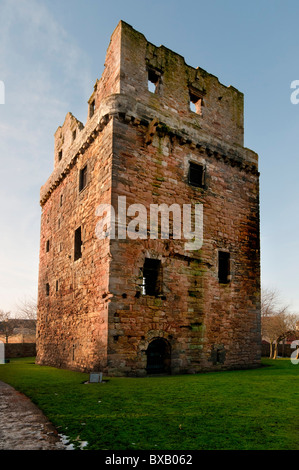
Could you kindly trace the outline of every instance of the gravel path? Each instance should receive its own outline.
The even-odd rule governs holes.
[[[66,448],[52,424],[51,425],[41,411],[25,396],[7,384],[0,381],[0,450],[65,450]]]

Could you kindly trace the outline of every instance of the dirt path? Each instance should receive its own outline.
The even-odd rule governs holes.
[[[25,396],[10,386],[0,381],[0,450],[65,450],[66,446],[62,442],[56,430],[48,421],[41,411]]]

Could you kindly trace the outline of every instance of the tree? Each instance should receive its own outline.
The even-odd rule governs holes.
[[[298,334],[297,328],[298,320],[298,315],[289,312],[289,306],[282,303],[276,290],[266,289],[262,289],[261,316],[262,336],[270,342],[270,358],[276,359],[278,352],[278,344],[289,336],[291,335]]]
[[[36,326],[37,316],[37,301],[33,298],[24,298],[23,300],[19,301],[19,302],[16,307],[16,310],[20,319],[23,319],[30,320],[30,322],[28,322],[28,328],[32,328],[33,330]]]
[[[13,335],[14,331],[14,329],[16,326],[16,319],[11,318],[11,312],[6,312],[2,310],[0,310],[0,334],[3,334],[5,337],[5,342],[8,343],[8,341],[9,337]]]

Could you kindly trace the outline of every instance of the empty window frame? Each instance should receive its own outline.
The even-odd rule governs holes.
[[[79,173],[79,191],[81,191],[86,187],[87,183],[87,165],[84,165],[86,166],[82,168]]]
[[[95,100],[93,100],[89,105],[89,118],[90,118],[94,115],[95,111]]]
[[[149,68],[148,71],[148,90],[152,93],[157,93],[159,88],[159,85],[161,77],[161,73],[154,69]]]
[[[146,258],[144,263],[143,272],[143,295],[157,296],[162,293],[162,277],[161,260]]]
[[[74,259],[75,261],[81,258],[82,256],[82,240],[81,231],[81,227],[79,227],[75,230],[74,239]]]
[[[199,163],[189,162],[189,164],[188,181],[190,185],[203,188],[205,187],[205,165]]]
[[[218,277],[219,283],[226,284],[230,282],[230,253],[222,251],[218,251]]]
[[[203,96],[194,92],[190,90],[189,91],[189,106],[191,111],[197,114],[202,115],[202,108],[204,105],[203,100]]]

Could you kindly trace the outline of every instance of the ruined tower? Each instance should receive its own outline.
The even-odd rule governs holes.
[[[156,47],[129,25],[121,21],[113,32],[106,56],[105,69],[88,102],[88,118],[84,126],[70,112],[55,133],[54,171],[41,189],[40,202],[42,208],[38,308],[37,363],[86,371],[98,370],[110,375],[143,375],[155,373],[193,373],[210,370],[257,367],[260,361],[260,263],[259,240],[259,187],[258,156],[243,145],[243,94],[233,87],[222,85],[217,78],[198,67],[194,68],[186,64],[183,57],[162,46]],[[189,205],[193,211],[192,220],[195,225],[195,207],[201,207],[203,220],[202,245],[196,249],[186,249],[186,236],[177,237],[173,229],[175,219],[170,211],[170,235],[164,238],[160,215],[156,238],[151,235],[149,222],[143,236],[129,237],[125,227],[134,220],[135,204],[145,207],[149,216],[151,207]],[[106,237],[99,236],[99,222],[108,216],[97,209],[104,204],[112,207],[116,215],[115,236],[102,224]],[[125,219],[118,219],[120,202],[127,211]]]

